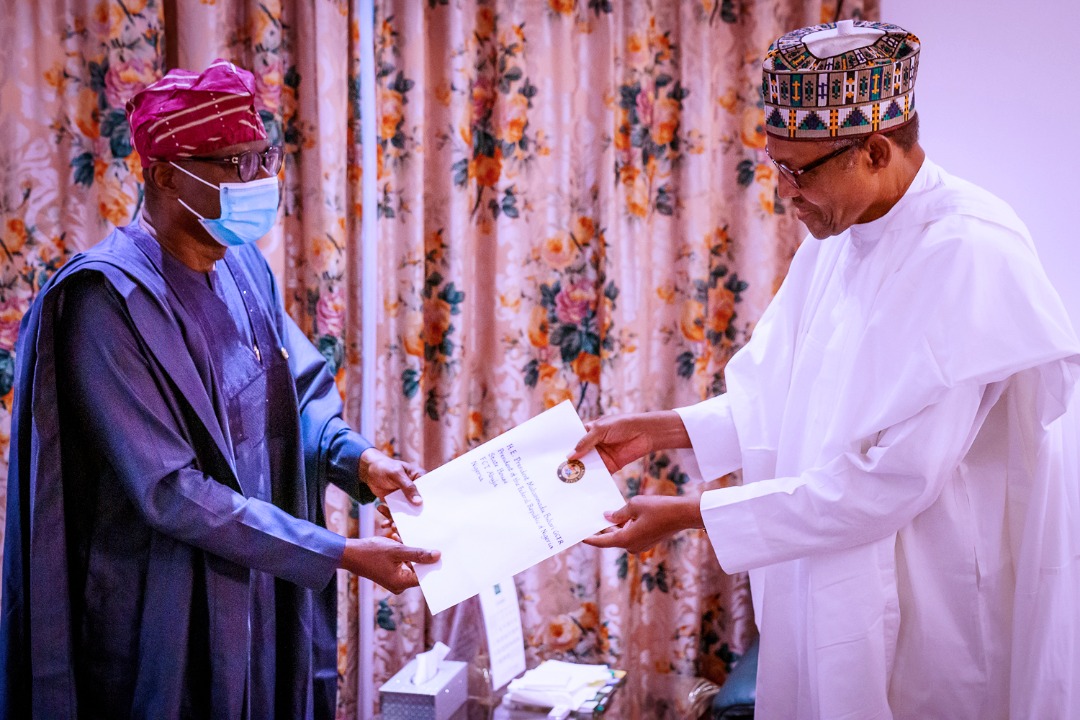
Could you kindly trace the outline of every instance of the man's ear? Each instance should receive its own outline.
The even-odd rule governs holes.
[[[875,170],[883,170],[888,167],[891,162],[895,149],[891,142],[887,138],[880,134],[874,133],[866,140],[865,147],[871,162],[871,168]]]
[[[144,170],[144,178],[146,185],[153,188],[160,194],[174,197],[180,195],[177,183],[178,173],[172,165],[164,162],[154,162]]]

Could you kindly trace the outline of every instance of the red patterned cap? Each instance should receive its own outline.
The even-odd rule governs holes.
[[[135,95],[127,105],[127,116],[131,131],[132,141],[144,168],[153,162],[203,155],[225,147],[266,138],[266,131],[256,110],[254,101],[255,81],[252,73],[225,60],[217,59],[201,74],[176,68]]]

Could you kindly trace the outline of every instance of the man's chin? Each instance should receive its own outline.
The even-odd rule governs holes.
[[[823,239],[830,236],[830,233],[813,213],[796,208],[796,216],[798,219],[816,239]]]

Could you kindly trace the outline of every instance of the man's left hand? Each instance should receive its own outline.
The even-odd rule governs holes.
[[[360,457],[359,470],[360,481],[365,484],[380,500],[396,490],[402,490],[409,501],[416,505],[422,504],[422,499],[414,484],[415,480],[424,474],[424,469],[413,463],[405,462],[389,457],[373,447],[364,451]]]
[[[703,527],[698,498],[691,496],[672,497],[668,496],[649,495],[632,497],[625,506],[613,512],[604,513],[606,518],[617,525],[585,539],[586,544],[603,548],[616,547],[623,548],[632,553],[642,552],[682,530]]]
[[[352,573],[372,580],[397,595],[408,588],[419,584],[412,563],[433,563],[438,561],[440,553],[436,551],[405,546],[388,538],[381,537],[347,538],[340,563],[341,567]]]

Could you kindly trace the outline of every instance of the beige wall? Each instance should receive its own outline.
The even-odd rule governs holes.
[[[1074,0],[1050,0],[1028,4],[1002,0],[881,0],[881,19],[901,25],[919,36],[923,43],[916,102],[921,116],[923,144],[931,158],[947,170],[987,188],[1010,203],[1028,225],[1047,271],[1066,303],[1076,327],[1080,328],[1080,150],[1080,87],[1074,79],[1080,57],[1080,4]]]

